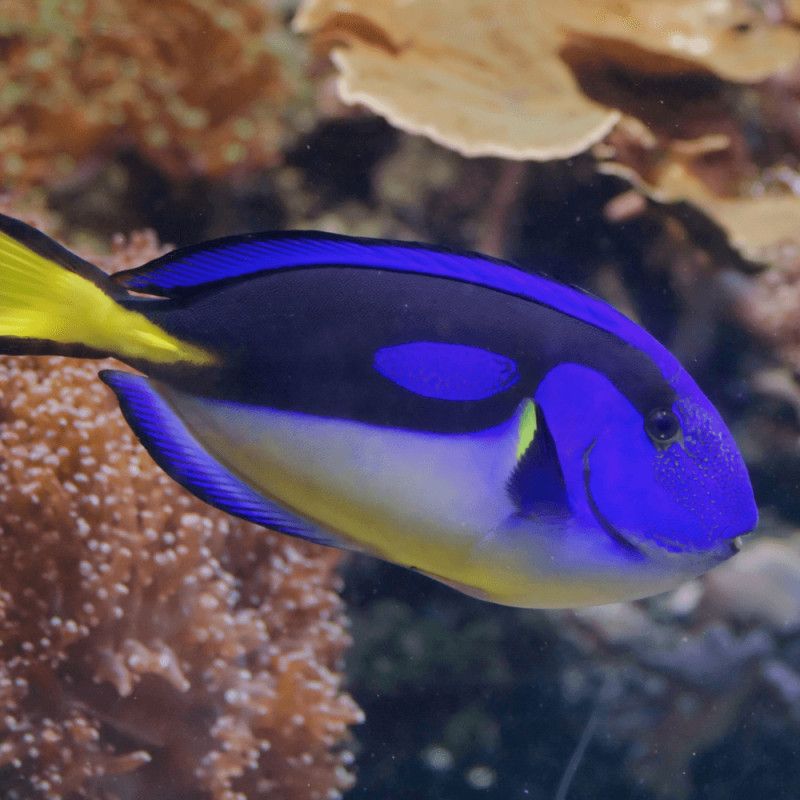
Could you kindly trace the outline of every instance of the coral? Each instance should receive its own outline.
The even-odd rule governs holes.
[[[638,1],[622,4],[599,0],[567,0],[561,3],[472,0],[455,6],[430,0],[409,5],[399,0],[381,5],[362,0],[304,0],[295,19],[296,30],[315,33],[318,43],[333,46],[333,60],[340,72],[339,91],[346,103],[364,103],[404,130],[424,134],[467,155],[491,155],[523,159],[551,159],[576,154],[604,136],[619,118],[618,106],[593,96],[581,83],[584,65],[594,77],[602,64],[635,78],[644,74],[662,76],[713,72],[730,81],[758,81],[791,64],[800,54],[800,38],[791,26],[748,7],[746,2],[700,3],[696,0]]]
[[[492,155],[512,159],[549,160],[573,155],[594,145],[604,170],[626,178],[648,196],[662,203],[691,202],[718,223],[736,246],[749,258],[759,258],[761,248],[790,237],[799,208],[796,158],[786,159],[786,142],[800,143],[797,109],[800,96],[800,68],[790,69],[800,57],[797,4],[639,0],[623,4],[600,0],[570,0],[561,3],[471,0],[455,9],[435,2],[373,4],[362,0],[304,0],[295,19],[296,30],[312,34],[318,46],[329,49],[338,73],[338,90],[345,103],[363,103],[401,129],[422,134],[465,155]],[[779,176],[794,173],[790,182]]]
[[[277,117],[288,99],[281,60],[270,50],[284,52],[279,13],[265,0],[172,0],[168,2],[93,0],[39,4],[15,0],[0,1],[0,179],[4,183],[50,182],[124,148],[132,148],[173,177],[201,174],[219,176],[235,169],[273,163],[284,132]]]
[[[295,18],[295,28],[302,32],[317,32],[317,41],[334,44],[333,59],[341,73],[337,89],[346,103],[364,103],[401,129],[423,134],[467,155],[494,155],[523,158],[553,158],[579,152],[604,135],[616,121],[618,114],[586,98],[578,91],[568,67],[556,58],[541,58],[557,45],[557,32],[537,24],[536,15],[513,0],[499,4],[464,4],[458,14],[452,6],[434,2],[403,4],[305,2]],[[513,23],[504,30],[503,20]]]
[[[179,488],[155,466],[123,421],[112,397],[96,378],[96,363],[50,358],[17,357],[0,359],[0,701],[0,793],[5,798],[187,798],[227,800],[262,797],[308,800],[333,797],[352,784],[346,751],[347,725],[360,721],[362,713],[340,687],[340,658],[348,642],[335,571],[339,553],[264,530],[211,509]],[[109,260],[118,268],[159,249],[153,237],[141,235],[130,247],[119,241]]]
[[[746,257],[758,261],[769,260],[769,249],[797,239],[797,219],[800,212],[800,174],[787,165],[758,171],[753,164],[753,155],[744,147],[745,126],[735,127],[735,121],[722,115],[707,130],[712,131],[694,140],[672,140],[668,137],[655,137],[634,120],[626,119],[596,151],[604,158],[599,171],[625,178],[644,195],[660,203],[671,204],[688,202],[705,213],[723,230],[729,242]]]

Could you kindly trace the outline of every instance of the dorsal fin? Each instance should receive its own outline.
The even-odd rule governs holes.
[[[337,266],[380,269],[455,279],[522,297],[550,307],[616,335],[651,356],[665,374],[677,371],[677,362],[642,329],[618,311],[600,299],[542,276],[525,272],[509,263],[470,252],[459,252],[410,242],[346,237],[327,232],[287,232],[250,234],[219,239],[173,251],[137,269],[117,273],[113,279],[130,290],[162,297],[182,297],[207,288],[217,282],[244,278],[271,271],[304,267]]]

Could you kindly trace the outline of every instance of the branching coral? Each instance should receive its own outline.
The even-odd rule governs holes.
[[[96,364],[52,358],[21,357],[0,359],[0,705],[0,793],[5,798],[48,798],[185,797],[227,800],[262,797],[310,800],[333,797],[351,784],[347,752],[340,750],[350,724],[360,720],[360,711],[340,687],[339,660],[347,642],[341,602],[335,592],[337,553],[280,536],[214,511],[186,493],[159,471],[129,431],[110,396],[95,378]],[[153,238],[140,237],[128,248],[119,242],[111,259],[120,267],[157,248]]]
[[[125,147],[132,147],[176,178],[194,174],[220,175],[243,165],[254,166],[274,161],[281,134],[277,116],[286,99],[280,62],[270,51],[270,35],[278,28],[279,16],[262,0],[175,0],[165,3],[143,0],[121,3],[111,0],[77,0],[60,3],[29,3],[22,0],[0,0],[0,177],[4,183],[47,182],[70,173],[78,165]]]

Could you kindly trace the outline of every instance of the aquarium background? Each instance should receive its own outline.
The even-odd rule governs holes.
[[[274,535],[211,511],[173,486],[135,443],[95,375],[97,364],[0,358],[0,796],[7,798],[321,799],[592,798],[706,800],[800,795],[800,6],[795,2],[651,2],[464,0],[338,2],[271,0],[69,0],[40,3],[0,0],[0,177],[3,212],[28,220],[108,271],[136,266],[170,248],[237,233],[298,228],[414,240],[487,252],[601,295],[642,324],[673,351],[724,415],[747,460],[761,512],[761,528],[734,560],[671,594],[634,603],[563,612],[508,609],[474,600],[411,572]]]

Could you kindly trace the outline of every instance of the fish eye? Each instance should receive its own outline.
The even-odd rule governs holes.
[[[681,431],[680,423],[676,415],[670,409],[662,408],[657,408],[650,412],[645,419],[645,429],[649,437],[658,444],[667,444],[676,440]]]

